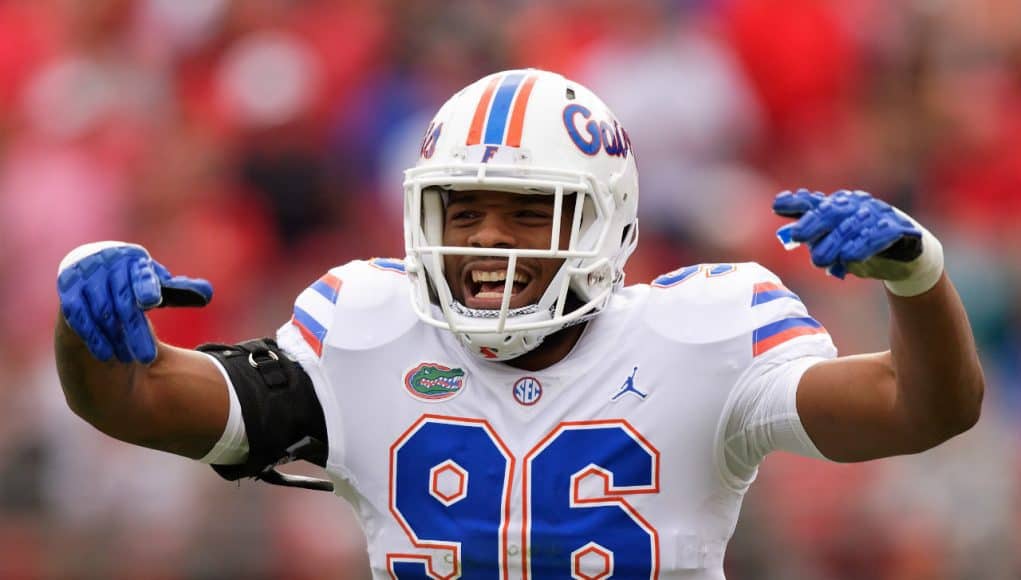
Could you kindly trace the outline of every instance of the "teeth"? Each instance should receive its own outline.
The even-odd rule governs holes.
[[[473,282],[498,282],[506,280],[506,271],[487,271],[473,270],[471,274]],[[528,277],[524,274],[520,272],[515,272],[514,278],[514,282],[521,283],[528,283]]]
[[[472,270],[472,278],[473,282],[495,282],[504,281],[506,278],[506,271],[486,271]]]

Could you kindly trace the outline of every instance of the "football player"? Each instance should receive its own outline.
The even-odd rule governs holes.
[[[884,281],[891,312],[890,351],[839,357],[824,327],[774,274],[756,263],[692,265],[664,274],[650,284],[624,285],[624,266],[637,241],[638,177],[631,140],[622,125],[592,91],[557,74],[531,69],[494,73],[462,89],[443,105],[425,132],[417,164],[404,175],[406,257],[352,262],[329,270],[297,297],[291,318],[270,338],[184,350],[156,341],[143,312],[158,306],[204,305],[213,296],[209,282],[172,275],[140,246],[117,242],[96,242],[73,250],[59,266],[60,315],[56,329],[57,365],[70,408],[98,428],[122,440],[202,460],[228,479],[253,477],[274,483],[332,490],[352,502],[367,536],[373,574],[379,578],[723,578],[723,556],[746,491],[765,455],[776,449],[838,461],[858,461],[925,450],[971,427],[979,416],[984,381],[964,309],[943,269],[942,248],[934,236],[908,216],[863,192],[785,192],[775,198],[774,211],[795,221],[779,232],[784,243],[807,245],[813,263],[840,278],[847,272]],[[329,482],[288,476],[273,467],[298,458],[324,466]]]

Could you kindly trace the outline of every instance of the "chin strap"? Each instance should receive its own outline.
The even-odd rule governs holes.
[[[456,300],[452,300],[450,304],[451,310],[460,315],[473,318],[482,319],[492,319],[499,318],[500,314],[500,309],[478,309],[468,307]],[[537,303],[525,306],[508,310],[507,317],[509,319],[513,317],[532,314],[539,311]]]

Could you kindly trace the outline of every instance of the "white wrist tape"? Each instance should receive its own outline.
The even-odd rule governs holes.
[[[897,280],[885,280],[884,283],[891,293],[903,297],[910,297],[919,295],[931,289],[941,278],[944,268],[944,260],[942,246],[938,239],[916,221],[902,212],[898,212],[911,221],[922,233],[922,253],[913,261],[907,264],[910,268],[910,274],[905,278]]]
[[[118,241],[98,241],[80,245],[69,252],[61,261],[58,267],[58,275],[70,266],[91,255],[109,248],[126,246],[138,248],[148,255],[147,249],[139,245]]]
[[[239,399],[229,375],[220,362],[213,356],[203,352],[203,354],[211,360],[224,379],[229,399],[229,410],[227,422],[220,438],[209,451],[206,455],[198,460],[202,463],[224,465],[234,465],[244,463],[248,456],[249,446]]]

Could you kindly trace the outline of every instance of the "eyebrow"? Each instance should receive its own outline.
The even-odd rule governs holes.
[[[460,203],[472,203],[477,200],[477,196],[473,194],[464,195],[456,197],[455,198],[452,193],[450,197],[449,197],[447,205],[452,205]]]

